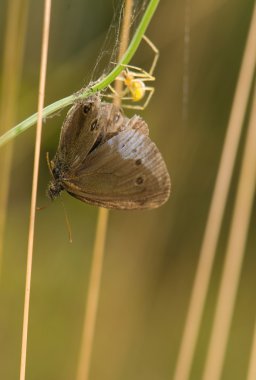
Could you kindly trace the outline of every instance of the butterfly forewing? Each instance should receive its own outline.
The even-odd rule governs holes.
[[[106,138],[121,131],[126,125],[129,121],[131,119],[129,119],[122,113],[120,108],[113,104],[107,103],[101,103],[100,110],[100,118],[101,124],[105,126],[106,134],[107,134]]]
[[[98,138],[102,131],[103,126],[100,122],[98,108],[99,108],[100,100],[98,96],[93,96],[87,101],[81,101],[76,103],[70,110],[62,127],[58,151],[58,155],[60,159],[64,160],[67,166],[73,166],[76,161],[82,162],[86,157]]]

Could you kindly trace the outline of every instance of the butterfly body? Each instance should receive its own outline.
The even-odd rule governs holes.
[[[53,200],[64,190],[74,197],[84,202],[103,207],[119,209],[144,209],[158,207],[168,199],[170,192],[170,178],[162,157],[156,146],[149,138],[147,124],[138,116],[134,116],[130,119],[123,115],[119,108],[111,104],[101,102],[98,96],[94,95],[88,99],[75,104],[68,113],[63,125],[58,149],[54,158],[50,163],[50,168],[53,178],[48,187],[48,195]]]

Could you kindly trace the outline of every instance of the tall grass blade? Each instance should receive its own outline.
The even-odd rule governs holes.
[[[95,328],[99,298],[100,287],[104,255],[104,251],[107,228],[107,224],[109,211],[107,209],[99,208],[98,222],[95,239],[93,256],[93,260],[86,307],[86,311],[83,332],[81,349],[77,375],[77,380],[88,380],[91,363],[92,349],[95,332]],[[122,27],[120,40],[119,59],[123,56],[127,48],[129,41],[129,37],[130,21],[132,13],[133,0],[126,0],[125,5]],[[123,88],[119,85],[120,81],[116,81],[115,91],[120,94]],[[120,97],[116,96],[114,101],[117,106],[120,105]]]
[[[255,90],[252,105],[252,109],[249,126],[246,139],[245,146],[234,209],[223,272],[221,282],[211,336],[203,378],[205,380],[219,380],[221,376],[232,318],[244,255],[250,219],[256,187],[256,88]]]
[[[38,101],[38,118],[36,132],[35,150],[34,161],[33,177],[31,201],[30,219],[28,240],[27,261],[27,266],[25,290],[24,313],[23,319],[22,340],[21,354],[20,375],[20,380],[25,380],[26,361],[27,353],[28,322],[29,318],[30,291],[31,287],[32,262],[33,256],[33,247],[34,239],[35,221],[37,190],[38,182],[39,164],[43,117],[42,114],[44,103],[46,77],[48,49],[51,8],[51,0],[45,0],[44,9],[43,34],[42,41],[41,63],[40,70],[40,77]]]
[[[192,290],[189,306],[184,329],[174,377],[174,380],[188,380],[190,373],[204,307],[207,292],[213,265],[215,254],[217,244],[232,176],[244,119],[255,68],[256,54],[256,7],[255,5],[252,17],[245,48],[231,111],[221,158],[209,212],[202,244],[199,256],[199,261]]]
[[[11,128],[15,121],[15,112],[17,96],[20,83],[22,66],[23,65],[24,45],[26,33],[28,6],[28,0],[12,0],[8,2],[6,33],[3,60],[2,85],[1,92],[0,115],[0,134],[2,134]],[[0,198],[0,278],[2,270],[3,251],[8,198],[10,183],[10,175],[13,149],[12,144],[3,148],[0,153],[0,171],[1,175]]]

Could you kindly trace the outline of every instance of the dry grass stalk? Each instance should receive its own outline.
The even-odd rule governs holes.
[[[253,339],[251,348],[251,352],[249,360],[248,372],[247,375],[246,380],[255,380],[256,378],[256,322],[254,328]]]
[[[256,5],[254,9],[245,49],[238,80],[228,126],[219,168],[207,221],[194,282],[180,349],[175,372],[174,380],[188,380],[191,368],[204,307],[207,292],[213,265],[215,254],[229,189],[242,128],[255,68],[256,52]]]
[[[210,342],[203,379],[206,380],[219,380],[221,376],[229,333],[233,314],[243,260],[248,232],[256,186],[256,89],[255,89],[249,126],[247,134],[238,187],[229,237],[225,261],[218,298]]]
[[[33,177],[31,201],[30,222],[29,229],[27,259],[27,266],[25,290],[24,315],[23,318],[22,341],[21,355],[20,376],[20,380],[25,380],[26,358],[27,348],[28,325],[31,282],[31,281],[33,250],[34,237],[35,221],[36,205],[38,181],[39,165],[40,151],[42,128],[42,112],[44,104],[45,87],[48,51],[49,31],[50,26],[51,4],[51,0],[45,0],[43,30],[42,47],[40,71],[40,77],[38,101],[38,118],[36,132],[35,150],[34,161]]]
[[[7,21],[3,59],[2,85],[1,94],[0,117],[0,134],[2,134],[11,128],[15,121],[15,107],[20,81],[21,71],[23,62],[24,48],[24,43],[26,34],[26,30],[28,9],[28,0],[18,0],[8,2]],[[10,180],[10,174],[12,158],[12,143],[1,149],[0,156],[0,169],[1,175],[0,198],[0,277],[1,275],[4,238],[6,218]]]
[[[118,61],[121,59],[125,52],[127,48],[129,41],[129,34],[131,15],[132,17],[133,0],[126,0],[124,15],[121,34],[120,39],[120,43],[118,55]],[[116,79],[115,84],[115,90],[117,94],[121,94],[123,87],[123,82]],[[114,104],[118,106],[120,106],[121,102],[121,98],[119,96],[115,96],[114,99]]]
[[[95,326],[97,314],[99,295],[104,255],[104,251],[107,228],[108,217],[109,211],[106,209],[100,208],[98,218],[93,254],[93,259],[86,306],[85,318],[84,323],[81,347],[77,375],[77,380],[88,380],[91,362],[92,349],[95,331]],[[129,36],[130,22],[133,4],[133,0],[126,0],[120,41],[119,55],[119,59],[122,57],[127,48],[129,41]],[[121,81],[115,81],[115,89],[117,93],[121,93],[122,89],[122,85]],[[116,105],[120,105],[120,99],[117,95],[114,100]]]
[[[89,377],[89,373],[91,361],[93,341],[94,340],[96,319],[99,300],[100,285],[101,281],[104,255],[105,242],[107,229],[108,215],[108,210],[101,208],[99,211],[93,254],[93,259],[86,305],[86,310],[82,338],[79,363],[77,375],[77,380],[87,380]]]

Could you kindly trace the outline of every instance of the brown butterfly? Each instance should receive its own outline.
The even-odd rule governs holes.
[[[103,207],[118,209],[149,209],[158,207],[166,202],[170,194],[170,178],[164,161],[158,149],[148,136],[148,126],[142,118],[136,115],[129,119],[113,104],[101,102],[99,95],[93,95],[85,100],[77,102],[69,111],[62,127],[58,149],[53,160],[48,163],[53,178],[48,186],[48,195],[53,200],[64,190],[74,197],[84,202]]]

